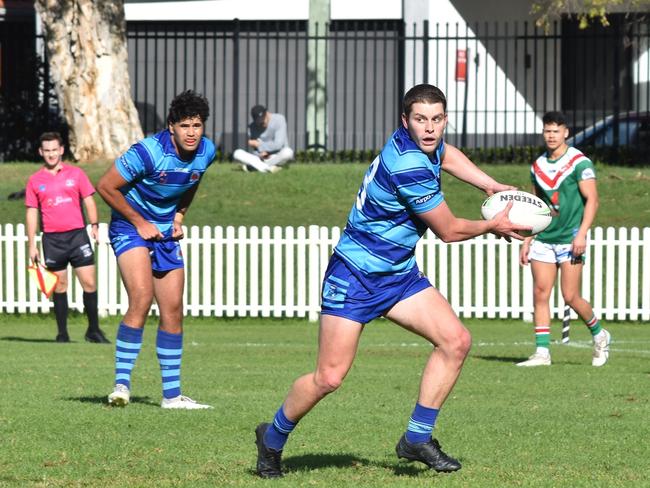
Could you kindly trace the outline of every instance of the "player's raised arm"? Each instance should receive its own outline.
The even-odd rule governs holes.
[[[490,196],[496,192],[510,190],[516,190],[516,187],[502,184],[496,181],[480,169],[455,146],[445,143],[444,150],[442,157],[442,169],[459,179],[468,183],[485,192]]]

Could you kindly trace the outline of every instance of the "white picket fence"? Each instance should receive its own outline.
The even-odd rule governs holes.
[[[186,264],[185,314],[193,316],[307,317],[317,321],[320,306],[320,286],[332,248],[338,241],[341,229],[315,226],[305,227],[192,227],[181,242]],[[450,302],[456,312],[463,317],[518,318],[530,319],[532,311],[532,278],[528,267],[521,267],[518,261],[519,243],[508,243],[491,235],[459,243],[446,244],[428,232],[418,245],[416,255],[420,268]],[[598,315],[610,320],[650,321],[650,228],[595,228],[590,235],[582,286],[583,296],[591,302]],[[24,224],[0,226],[0,311],[11,313],[30,313],[47,312],[52,305],[28,279],[26,270],[28,263],[27,241]],[[107,224],[101,224],[97,250],[98,296],[100,313],[104,315],[121,315],[127,310],[127,298],[107,236]],[[71,280],[70,306],[82,311],[82,290],[76,280]],[[555,292],[552,298],[552,312],[559,318],[564,307],[561,294]],[[158,312],[155,304],[151,313]]]

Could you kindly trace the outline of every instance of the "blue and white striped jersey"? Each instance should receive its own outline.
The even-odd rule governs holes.
[[[441,159],[444,149],[444,141],[440,143],[434,154],[429,157],[419,149],[405,128],[400,127],[392,136],[367,171],[357,196],[356,202],[349,215],[346,227],[334,251],[351,266],[364,274],[403,274],[412,269],[415,264],[414,252],[416,243],[428,228],[416,215],[436,208],[444,199],[440,182]]]
[[[116,159],[115,165],[119,173],[129,184],[124,186],[121,191],[130,205],[149,222],[156,224],[163,234],[170,231],[180,198],[193,186],[197,184],[215,157],[215,146],[208,138],[202,137],[194,157],[191,161],[184,161],[179,158],[171,139],[171,134],[167,129],[134,144],[122,155]],[[113,210],[113,218],[124,219],[119,213]]]

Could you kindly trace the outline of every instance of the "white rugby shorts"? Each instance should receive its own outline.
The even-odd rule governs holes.
[[[528,256],[529,260],[534,260],[547,263],[559,264],[571,260],[573,256],[571,250],[573,244],[553,244],[545,243],[535,240],[531,244]]]

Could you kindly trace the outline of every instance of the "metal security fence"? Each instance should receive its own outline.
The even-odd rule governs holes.
[[[340,237],[340,228],[313,227],[194,227],[185,232],[187,238],[181,241],[186,264],[185,314],[195,316],[307,317],[316,321],[320,308],[320,286],[332,249]],[[519,244],[496,239],[493,235],[447,245],[429,232],[418,244],[416,255],[419,267],[450,302],[455,311],[462,317],[515,318],[530,318],[532,311],[532,279],[529,268],[519,266]],[[581,293],[592,303],[597,314],[609,320],[650,321],[650,228],[595,228],[589,237]],[[27,241],[24,224],[0,226],[0,311],[27,313],[47,312],[52,306],[27,279]],[[107,239],[107,224],[100,224],[100,243],[97,247],[98,298],[101,313],[113,315],[125,313],[128,304],[115,259]],[[76,280],[70,280],[73,286],[69,295],[72,308],[82,309],[82,291]],[[562,318],[564,305],[556,287],[552,300],[552,313],[558,318]]]
[[[250,107],[258,102],[287,116],[290,142],[296,150],[322,149],[330,151],[377,151],[399,122],[401,94],[415,83],[426,82],[438,85],[448,96],[449,122],[446,139],[459,146],[470,148],[497,148],[539,145],[542,114],[550,109],[567,112],[573,134],[586,129],[582,145],[650,147],[650,25],[643,16],[611,15],[609,28],[596,25],[581,31],[571,19],[553,24],[548,34],[527,22],[476,23],[472,25],[419,23],[409,26],[398,20],[337,20],[322,24],[294,21],[129,22],[128,31],[129,66],[133,95],[145,133],[150,134],[164,128],[169,101],[177,93],[189,87],[205,94],[211,103],[212,115],[206,130],[226,154],[244,145]],[[46,107],[55,107],[47,81],[38,85],[42,95],[31,97]],[[0,38],[5,43],[21,44],[21,35],[7,35],[7,27],[0,22]],[[43,43],[28,33],[40,60],[45,58]],[[20,84],[3,82],[0,92],[30,84],[22,80]],[[51,110],[40,108],[38,112],[52,118]],[[0,155],[9,150],[0,146]]]
[[[246,126],[250,122],[249,109],[256,104],[265,104],[271,111],[283,113],[287,117],[290,143],[298,150],[313,149],[347,150],[356,149],[377,149],[398,121],[398,103],[403,84],[400,80],[400,23],[394,21],[372,22],[335,22],[316,26],[310,33],[306,22],[245,22],[235,21],[200,23],[170,22],[162,24],[142,22],[130,23],[128,33],[130,71],[134,95],[145,133],[152,133],[163,127],[168,103],[180,90],[190,87],[204,93],[211,102],[214,115],[207,130],[227,154],[245,144]],[[314,59],[313,67],[308,61],[310,54]]]
[[[145,132],[158,130],[165,119],[167,102],[181,89],[191,87],[206,94],[212,103],[214,117],[209,131],[227,154],[244,143],[250,107],[258,102],[288,117],[291,144],[298,150],[323,149],[334,151],[378,150],[399,122],[401,96],[407,88],[422,81],[438,85],[448,96],[449,125],[446,136],[451,143],[464,147],[500,147],[540,144],[541,116],[550,109],[566,111],[574,134],[613,114],[618,127],[613,140],[597,139],[588,144],[627,145],[650,142],[650,116],[642,120],[642,131],[626,130],[626,113],[650,111],[650,28],[647,22],[614,15],[609,28],[596,26],[580,31],[571,20],[555,23],[547,34],[527,22],[482,23],[471,25],[431,24],[407,25],[398,20],[338,21],[310,25],[306,22],[246,21],[191,23],[130,23],[128,32],[131,73],[134,97],[140,109]],[[459,70],[464,55],[464,76]]]

